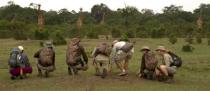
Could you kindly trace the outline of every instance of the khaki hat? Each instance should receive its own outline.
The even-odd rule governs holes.
[[[112,43],[113,45],[118,42],[120,42],[118,40],[114,40]]]
[[[158,46],[156,50],[156,51],[160,51],[158,50],[163,51],[167,51],[165,47],[163,46]]]
[[[22,46],[18,46],[18,49],[21,51],[25,50],[24,49],[24,47]]]
[[[150,48],[147,46],[143,46],[140,51],[149,50],[150,52]]]
[[[78,38],[74,38],[69,42],[73,45],[75,45],[79,43],[80,41],[80,39]]]

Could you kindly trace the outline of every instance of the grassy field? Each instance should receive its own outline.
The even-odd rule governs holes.
[[[170,44],[167,39],[134,39],[131,41],[136,41],[135,48],[135,53],[129,65],[129,77],[120,77],[116,76],[118,71],[115,66],[113,75],[112,75],[105,79],[103,79],[93,76],[94,70],[91,64],[89,66],[89,70],[85,72],[80,72],[80,75],[76,76],[69,76],[67,73],[67,67],[65,61],[66,45],[62,46],[55,46],[56,54],[56,71],[50,74],[52,76],[49,78],[41,78],[37,77],[36,61],[37,60],[33,58],[33,54],[40,48],[39,41],[30,41],[32,40],[24,41],[17,41],[10,39],[1,39],[0,42],[0,91],[86,91],[86,89],[91,89],[91,91],[209,91],[210,87],[210,46],[207,46],[206,41],[201,44],[195,44],[192,46],[196,49],[191,53],[185,53],[180,50],[185,43],[183,39],[179,39],[178,43],[174,45]],[[147,45],[154,49],[159,45],[163,45],[176,53],[181,56],[184,61],[183,66],[179,68],[175,77],[175,83],[171,84],[168,84],[155,81],[150,81],[142,79],[138,79],[135,74],[139,67],[139,63],[142,54],[139,52],[140,48],[145,45]],[[29,78],[22,80],[10,80],[10,76],[8,72],[7,60],[10,52],[11,48],[18,46],[18,45],[22,45],[25,47],[25,51],[28,55],[31,63],[33,67],[33,74],[30,75]],[[112,40],[90,40],[86,39],[81,41],[84,46],[86,50],[89,55],[89,63],[92,63],[91,60],[90,54],[95,45],[103,41],[111,43]]]

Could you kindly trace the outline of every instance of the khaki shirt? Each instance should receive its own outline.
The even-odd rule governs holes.
[[[167,66],[168,67],[170,67],[170,65],[173,61],[172,57],[167,53],[166,52],[163,56],[163,64]]]

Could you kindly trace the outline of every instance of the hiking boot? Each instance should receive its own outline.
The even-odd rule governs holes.
[[[105,69],[103,69],[103,74],[102,72],[101,78],[105,78],[107,75],[107,70]]]
[[[23,76],[20,76],[20,79],[23,79]]]
[[[11,80],[15,80],[15,77],[13,76],[10,77]]]

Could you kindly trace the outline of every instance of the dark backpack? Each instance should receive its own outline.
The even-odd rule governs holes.
[[[106,43],[101,43],[98,47],[98,54],[103,54],[107,56],[109,56],[111,52],[111,49],[110,49],[108,44]]]
[[[120,49],[123,51],[127,53],[128,52],[133,48],[133,44],[131,43],[127,43]]]
[[[182,65],[182,61],[181,57],[177,56],[176,54],[172,52],[168,52],[168,53],[172,58],[173,62],[169,65],[172,66],[181,67]]]
[[[8,63],[10,67],[18,67],[19,65],[19,60],[18,56],[20,55],[20,50],[17,48],[13,48],[11,54],[10,52],[10,56],[8,62]]]
[[[146,69],[151,70],[155,70],[155,69],[157,66],[158,62],[154,53],[153,52],[149,52],[144,54],[145,65]]]
[[[52,65],[53,63],[53,57],[54,53],[52,49],[48,48],[43,48],[41,51],[39,56],[40,62],[42,65]]]

